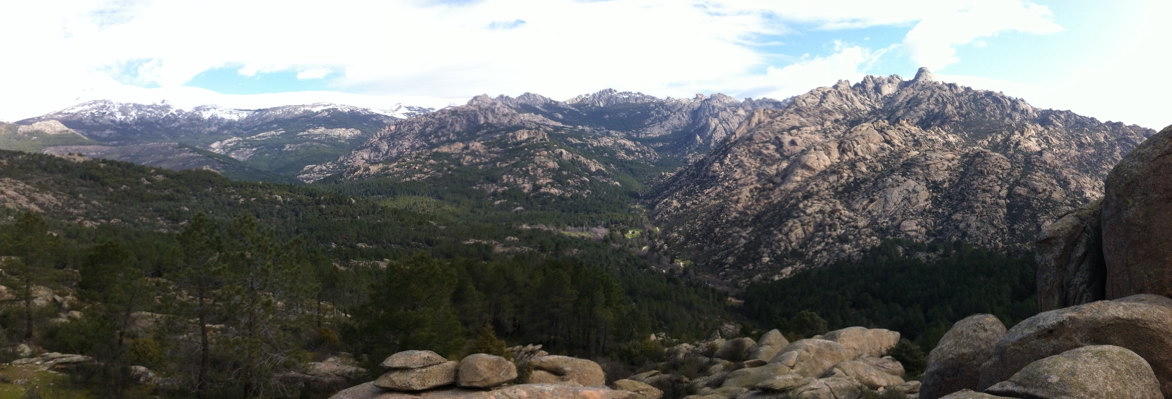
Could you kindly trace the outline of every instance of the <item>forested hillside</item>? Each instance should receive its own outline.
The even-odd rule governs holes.
[[[450,201],[406,193],[385,195],[374,200],[303,187],[234,182],[207,171],[167,171],[118,162],[2,152],[0,162],[5,171],[0,246],[8,301],[0,311],[6,349],[22,343],[37,349],[93,355],[99,362],[79,375],[115,396],[126,394],[129,365],[147,366],[168,382],[160,387],[170,395],[206,393],[212,397],[271,396],[278,388],[269,376],[304,368],[307,362],[345,351],[372,366],[392,351],[425,346],[454,356],[495,337],[510,343],[541,343],[551,350],[586,356],[636,355],[649,333],[665,332],[679,338],[700,337],[729,319],[723,294],[653,270],[637,249],[642,237],[627,237],[632,228],[611,217],[601,230],[579,229],[550,217],[543,226],[524,228],[498,223],[502,214]],[[354,191],[333,185],[332,192]]]

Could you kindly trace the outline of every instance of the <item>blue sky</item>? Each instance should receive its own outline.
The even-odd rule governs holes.
[[[182,106],[209,104],[249,108],[295,103],[340,102],[385,109],[399,103],[438,107],[463,103],[476,94],[511,95],[533,92],[560,99],[608,88],[679,98],[719,92],[739,97],[788,97],[844,79],[856,82],[867,74],[913,76],[919,66],[929,66],[939,79],[1020,97],[1041,108],[1070,109],[1089,116],[1160,128],[1172,122],[1156,93],[1172,92],[1164,66],[1172,64],[1165,45],[1172,37],[1160,24],[1172,8],[1165,0],[891,0],[595,0],[403,0],[391,1],[209,0],[194,2],[162,0],[62,0],[0,3],[0,14],[12,16],[0,28],[1,46],[25,62],[6,62],[0,69],[0,120],[12,121],[49,112],[91,99],[170,103]]]

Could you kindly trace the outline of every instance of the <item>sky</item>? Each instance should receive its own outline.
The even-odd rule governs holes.
[[[96,99],[149,103],[166,102],[182,108],[211,103],[241,109],[328,101],[384,109],[400,104],[439,107],[462,104],[477,94],[518,96],[528,91],[560,100],[609,88],[675,98],[721,93],[740,98],[786,98],[845,79],[856,83],[865,75],[899,75],[909,80],[920,66],[930,68],[939,80],[1005,93],[1041,108],[1068,109],[1084,115],[1158,129],[1172,123],[1164,93],[1172,93],[1170,40],[1172,35],[1160,22],[1172,13],[1172,2],[1165,0],[330,0],[44,0],[0,2],[0,49],[0,121],[18,121]]]

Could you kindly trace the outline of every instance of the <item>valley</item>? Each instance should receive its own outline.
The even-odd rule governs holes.
[[[383,358],[405,349],[429,349],[449,358],[507,345],[541,344],[546,351],[596,359],[610,375],[632,375],[661,361],[664,350],[686,342],[759,335],[775,328],[793,340],[856,325],[902,332],[902,350],[929,352],[959,318],[987,312],[1012,325],[1038,313],[1034,241],[1045,226],[1105,195],[1103,181],[1119,161],[1155,131],[1032,106],[1021,99],[938,81],[924,68],[913,79],[870,76],[855,84],[844,81],[787,99],[737,99],[717,94],[678,99],[607,90],[559,101],[534,94],[473,98],[465,104],[437,110],[406,107],[399,114],[330,104],[252,110],[93,102],[0,128],[0,250],[6,299],[0,315],[5,334],[0,357],[25,357],[19,348],[85,354],[92,360],[69,371],[104,395],[128,395],[145,385],[170,397],[322,397],[375,376]],[[281,383],[273,377],[344,355],[354,374],[325,384],[315,375]],[[131,365],[149,368],[157,379],[133,381],[126,372]]]

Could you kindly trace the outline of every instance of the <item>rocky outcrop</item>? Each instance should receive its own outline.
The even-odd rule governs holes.
[[[456,375],[459,363],[454,361],[446,361],[442,363],[414,368],[408,368],[392,369],[374,381],[375,386],[389,390],[404,392],[420,391],[456,384]]]
[[[1077,348],[1030,363],[1007,380],[989,387],[985,392],[1014,397],[1087,399],[1125,396],[1136,399],[1164,399],[1160,389],[1160,383],[1147,362],[1141,357],[1128,349],[1109,345],[1097,345]]]
[[[1102,249],[1106,267],[1106,298],[1117,298],[1139,293],[1148,293],[1168,296],[1172,295],[1172,268],[1167,267],[1172,261],[1172,243],[1153,237],[1152,233],[1172,231],[1172,181],[1167,173],[1172,167],[1172,129],[1167,128],[1135,149],[1112,170],[1105,183],[1105,193],[1102,205]]]
[[[457,389],[442,390],[413,393],[387,392],[375,386],[371,383],[365,383],[336,393],[329,399],[412,399],[419,398],[442,399],[517,399],[521,398],[530,399],[638,399],[635,393],[631,392],[599,387],[588,387],[548,384],[528,384],[508,386],[488,391]]]
[[[1113,299],[1141,293],[1172,295],[1172,272],[1166,266],[1172,257],[1172,247],[1162,240],[1154,239],[1150,234],[1172,227],[1172,207],[1167,199],[1172,195],[1172,186],[1164,173],[1172,164],[1165,155],[1172,153],[1172,126],[1149,139],[1133,150],[1114,168],[1106,179],[1103,199],[1066,216],[1047,227],[1039,243],[1038,260],[1038,279],[1039,301],[1043,310],[1080,304],[1102,299]]]
[[[357,148],[335,160],[308,167],[299,176],[308,182],[338,173],[353,180],[386,176],[399,181],[443,182],[452,176],[473,176],[475,188],[491,196],[514,189],[529,195],[551,195],[557,197],[584,197],[619,186],[635,191],[645,181],[658,177],[658,173],[642,173],[632,177],[632,168],[665,171],[677,164],[699,157],[741,125],[755,109],[782,107],[782,102],[770,100],[737,100],[723,95],[701,96],[691,99],[660,99],[642,94],[606,90],[562,102],[529,93],[516,98],[477,96],[462,106],[451,107],[391,125]]]
[[[414,369],[432,366],[447,362],[447,359],[432,351],[424,350],[409,350],[396,353],[390,356],[383,361],[379,366],[389,369]]]
[[[854,85],[844,82],[800,95],[784,110],[759,111],[723,145],[659,185],[650,199],[656,223],[664,228],[665,243],[722,280],[740,281],[785,276],[800,269],[852,258],[885,239],[898,238],[916,241],[957,240],[999,250],[1028,249],[1043,225],[1101,195],[1103,176],[1122,156],[1152,133],[1149,129],[1099,121],[1068,112],[1036,109],[1021,99],[934,81],[925,70],[917,80],[905,81],[899,77],[867,77]]]
[[[865,360],[852,360],[841,362],[833,366],[826,374],[831,377],[840,377],[852,379],[872,390],[876,390],[902,384],[904,383],[902,365],[890,358],[888,360],[900,366],[884,368],[880,359],[870,358]]]
[[[601,367],[593,361],[565,356],[550,355],[533,359],[529,364],[533,371],[529,378],[528,382],[535,383],[571,384],[585,386],[605,386],[605,374]]]
[[[884,356],[899,339],[899,334],[888,330],[851,327],[827,333],[823,336],[797,340],[784,346],[767,362],[758,358],[760,354],[773,352],[786,339],[775,330],[766,333],[746,353],[755,354],[740,362],[713,357],[733,342],[749,342],[740,338],[725,339],[714,337],[700,343],[684,343],[665,349],[666,361],[656,366],[655,370],[633,375],[630,379],[655,385],[669,397],[685,397],[693,399],[804,398],[857,398],[864,394],[873,395],[889,391],[894,395],[914,394],[920,390],[918,381],[905,381],[903,364],[893,358]]]
[[[716,352],[714,357],[731,361],[743,361],[749,359],[750,352],[755,348],[757,344],[752,338],[744,337],[737,338],[726,340]]]
[[[779,330],[774,329],[764,333],[756,343],[757,345],[750,350],[749,359],[757,359],[767,361],[771,359],[785,347],[790,343]]]
[[[1012,399],[1002,396],[993,395],[965,389],[961,391],[955,392],[942,397],[942,399]]]
[[[1086,208],[1070,213],[1044,228],[1036,254],[1038,266],[1037,276],[1038,298],[1040,309],[1044,311],[1087,303],[1105,298],[1105,287],[1106,267],[1100,242],[1102,237],[1101,226],[1100,202],[1096,202]]]
[[[1150,364],[1161,384],[1161,390],[1165,396],[1172,396],[1172,322],[1172,299],[1160,296],[1143,294],[1111,301],[1099,301],[1077,306],[1044,312],[1027,319],[1011,328],[995,346],[991,358],[981,367],[979,388],[984,389],[1007,379],[1034,361],[1080,347],[1094,345],[1112,345],[1122,347],[1136,353]]]
[[[358,366],[354,360],[348,357],[334,356],[319,362],[310,362],[305,370],[300,372],[289,372],[280,374],[276,377],[283,386],[296,388],[303,392],[326,393],[335,392],[361,380],[367,374],[366,370]],[[158,382],[143,381],[143,383],[157,384]],[[151,371],[145,370],[144,375]]]
[[[643,382],[627,379],[615,380],[613,384],[615,389],[634,393],[636,395],[633,399],[660,399],[663,395],[662,391],[649,384]]]
[[[852,357],[879,357],[884,355],[899,342],[900,336],[898,332],[882,329],[870,329],[862,327],[848,327],[838,330],[828,332],[823,338],[840,344],[849,351],[853,353]]]
[[[502,385],[512,381],[518,377],[517,368],[513,363],[502,357],[488,354],[472,354],[459,361],[457,386],[467,388],[489,388]]]
[[[838,363],[852,359],[855,353],[837,342],[821,339],[802,339],[794,342],[785,348],[769,362],[773,364],[783,366],[790,372],[809,377],[820,377]]]
[[[946,332],[929,354],[919,397],[923,399],[935,399],[963,389],[974,389],[978,387],[980,378],[980,368],[992,355],[994,347],[1006,332],[1006,328],[1002,322],[993,315],[980,314],[970,316],[955,323],[950,330]]]
[[[538,356],[527,360],[527,367],[533,367],[533,374],[525,384],[508,385],[518,377],[517,365],[503,357],[486,354],[472,354],[458,361],[450,361],[431,351],[410,350],[392,354],[380,364],[389,370],[373,381],[351,387],[335,393],[330,399],[380,399],[411,398],[484,399],[550,398],[615,399],[659,399],[663,394],[655,388],[637,381],[626,381],[612,389],[605,386],[605,375],[600,366],[592,361],[563,356]],[[541,352],[538,346],[512,348],[516,351],[531,354]],[[534,378],[541,373],[549,375]]]

